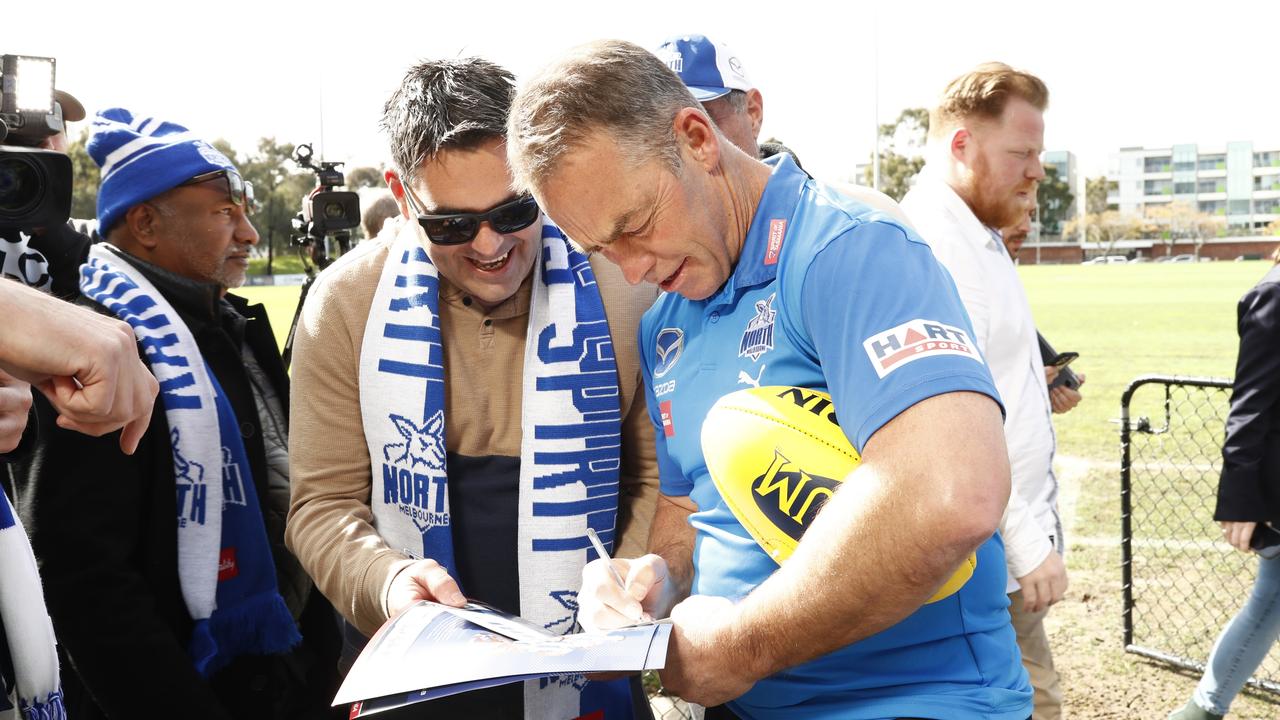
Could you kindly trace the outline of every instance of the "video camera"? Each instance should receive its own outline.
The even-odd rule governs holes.
[[[64,224],[70,216],[73,172],[70,158],[65,154],[37,147],[46,139],[63,131],[64,125],[61,106],[55,97],[55,60],[51,58],[0,54],[0,231],[15,230],[29,231],[33,228]]]
[[[303,199],[301,212],[296,215],[292,222],[294,232],[291,238],[293,244],[303,249],[310,248],[312,261],[322,269],[331,262],[325,251],[325,238],[332,237],[343,252],[350,246],[351,230],[359,226],[361,218],[359,197],[356,192],[334,189],[345,184],[344,174],[338,168],[344,163],[320,161],[318,167],[312,160],[313,152],[310,144],[301,144],[295,150],[293,159],[300,167],[311,170],[317,175],[317,186]]]

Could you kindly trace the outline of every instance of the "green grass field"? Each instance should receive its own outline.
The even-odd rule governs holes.
[[[1097,459],[1115,459],[1118,455],[1117,426],[1107,420],[1119,417],[1120,395],[1131,380],[1142,374],[1166,374],[1232,377],[1237,345],[1235,303],[1271,266],[1266,262],[1221,262],[1199,264],[1174,264],[1035,266],[1023,267],[1021,272],[1039,329],[1059,351],[1073,350],[1081,354],[1072,369],[1086,373],[1085,403],[1057,420],[1059,446],[1062,453]]]

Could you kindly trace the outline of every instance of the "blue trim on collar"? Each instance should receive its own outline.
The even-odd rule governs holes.
[[[780,252],[793,228],[792,219],[803,189],[810,178],[794,161],[788,153],[782,152],[762,161],[774,169],[758,203],[733,274],[712,302],[730,299],[737,289],[759,285],[776,280],[778,263],[766,264],[765,260],[769,249],[771,231],[774,220],[783,220],[785,224],[782,242],[777,244],[774,252]]]

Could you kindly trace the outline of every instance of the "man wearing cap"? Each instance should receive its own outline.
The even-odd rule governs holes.
[[[295,335],[292,467],[294,488],[287,540],[319,586],[344,615],[351,656],[393,615],[421,600],[460,605],[465,595],[520,615],[562,635],[575,629],[581,569],[594,556],[586,530],[594,529],[618,556],[642,553],[657,492],[652,433],[641,397],[634,329],[657,292],[652,286],[629,288],[614,266],[598,258],[589,263],[542,214],[531,197],[512,191],[505,150],[506,121],[515,83],[511,72],[478,57],[421,62],[410,69],[385,105],[382,120],[396,168],[385,175],[403,218],[326,269],[307,297]],[[467,719],[630,718],[633,697],[626,680],[604,683],[568,676],[554,682],[528,681],[436,700],[420,712]]]
[[[643,317],[639,334],[646,395],[656,433],[662,492],[650,537],[650,556],[612,562],[626,578],[625,589],[608,579],[607,560],[588,565],[579,599],[584,624],[618,626],[643,613],[673,620],[663,679],[665,687],[703,705],[730,701],[733,712],[748,718],[929,718],[951,720],[1026,720],[1032,707],[1005,606],[1002,548],[995,530],[1010,492],[997,395],[953,286],[916,233],[806,176],[785,153],[764,164],[728,143],[667,65],[641,48],[615,40],[578,47],[528,80],[512,105],[508,153],[517,186],[528,189],[576,242],[618,264],[630,282],[655,281],[666,292]],[[741,388],[744,374],[762,386],[791,386],[829,392],[845,434],[862,462],[829,497],[786,562],[779,566],[720,496],[707,468],[702,441],[708,411],[719,398]],[[959,567],[971,571],[966,581],[939,593]],[[732,454],[737,437],[715,437],[711,439]]]
[[[264,310],[226,292],[243,283],[250,249],[259,238],[247,215],[252,192],[226,157],[176,123],[115,108],[97,115],[87,151],[102,170],[97,213],[108,242],[94,246],[81,272],[82,302],[130,324],[141,354],[162,388],[149,425],[133,455],[122,454],[115,437],[90,438],[58,427],[47,404],[37,397],[40,438],[29,459],[14,468],[18,505],[40,562],[50,614],[64,654],[64,692],[70,717],[296,718],[325,716],[336,683],[337,636],[330,609],[282,543],[288,493],[287,381]]]
[[[794,151],[778,142],[758,143],[764,116],[764,103],[762,94],[747,77],[742,59],[725,44],[713,41],[702,35],[693,34],[667,39],[655,52],[681,79],[726,139],[750,156],[766,159],[780,152],[789,152],[799,168],[800,162]],[[892,198],[872,188],[849,184],[835,184],[842,193],[871,207],[886,212],[903,224],[909,224],[905,215]]]

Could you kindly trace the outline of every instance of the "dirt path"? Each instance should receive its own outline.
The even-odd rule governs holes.
[[[1071,583],[1066,599],[1052,610],[1046,621],[1057,666],[1062,676],[1067,716],[1075,720],[1161,719],[1188,700],[1199,677],[1122,651],[1122,598],[1119,532],[1119,484],[1117,464],[1075,457],[1058,456],[1056,466],[1060,483],[1060,508],[1069,549],[1067,559]],[[1280,719],[1280,697],[1248,690],[1234,704],[1229,718],[1264,720]]]

